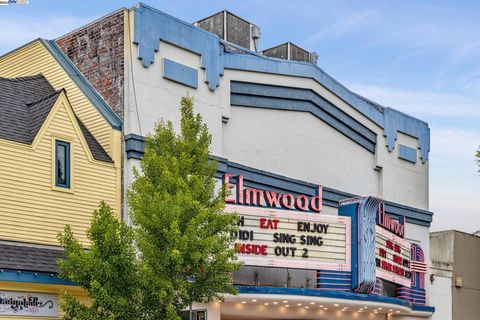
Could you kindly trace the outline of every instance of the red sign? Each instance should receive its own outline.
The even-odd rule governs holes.
[[[309,196],[302,194],[298,195],[294,195],[290,193],[283,194],[278,192],[262,190],[254,188],[244,187],[243,180],[243,175],[230,174],[228,173],[224,175],[224,182],[231,193],[227,196],[226,201],[228,203],[233,203],[241,205],[256,206],[275,208],[280,208],[298,210],[302,211],[321,212],[322,208],[322,186],[317,186],[317,194],[314,196]],[[231,183],[229,179],[236,177],[236,184]]]
[[[378,213],[377,216],[377,225],[378,225],[395,234],[403,238],[405,233],[405,230],[404,217],[400,217],[399,221],[396,220],[388,216],[385,212],[384,207],[384,203],[382,202],[379,207]]]

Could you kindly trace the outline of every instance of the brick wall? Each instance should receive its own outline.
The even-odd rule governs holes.
[[[102,96],[114,111],[123,119],[124,101],[124,22],[123,11],[120,11],[83,28],[58,39],[57,43],[79,70]]]

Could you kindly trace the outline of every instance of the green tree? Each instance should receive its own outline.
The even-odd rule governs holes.
[[[231,273],[239,268],[232,245],[234,239],[232,235],[237,229],[238,215],[224,213],[226,189],[224,185],[219,192],[215,192],[215,178],[217,163],[209,160],[211,137],[199,114],[194,114],[192,97],[183,97],[181,101],[181,120],[179,133],[175,132],[172,122],[159,122],[155,127],[154,133],[147,138],[144,156],[140,164],[141,172],[134,171],[135,179],[128,192],[129,212],[134,222],[138,248],[140,253],[140,266],[145,280],[144,284],[145,304],[156,308],[149,310],[148,316],[144,313],[145,319],[179,319],[180,312],[192,302],[210,302],[215,299],[221,299],[221,293],[237,293],[231,282]],[[196,279],[193,284],[188,278]]]
[[[479,148],[476,153],[477,163],[480,167],[480,145]],[[480,173],[480,168],[479,171]]]
[[[59,240],[64,249],[65,258],[58,261],[60,269],[60,278],[73,281],[85,289],[93,303],[87,306],[70,295],[65,294],[62,306],[65,312],[64,319],[71,320],[75,319],[84,320],[123,320],[140,319],[141,290],[139,286],[139,267],[133,243],[133,231],[118,219],[108,205],[102,202],[98,210],[94,212],[91,225],[87,232],[87,236],[90,241],[90,249],[86,250],[75,238],[70,227],[66,226],[64,232],[58,235]]]

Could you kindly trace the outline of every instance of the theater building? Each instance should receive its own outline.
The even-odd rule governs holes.
[[[288,41],[273,48],[260,50],[260,28],[228,11],[223,11],[195,23],[185,22],[146,5],[140,4],[130,9],[121,9],[57,39],[57,44],[124,121],[124,186],[130,185],[133,178],[132,171],[142,157],[145,138],[160,119],[170,120],[179,128],[179,98],[188,94],[194,98],[196,111],[201,113],[212,135],[211,156],[218,160],[218,180],[227,184],[232,192],[227,199],[227,211],[239,212],[241,219],[235,247],[244,266],[232,276],[240,295],[224,297],[226,301],[194,306],[211,320],[264,319],[430,319],[435,310],[429,304],[429,286],[425,279],[429,262],[429,228],[433,217],[428,204],[429,188],[428,175],[430,143],[430,131],[427,123],[353,93],[317,65],[317,55]],[[128,212],[124,206],[124,219],[128,220]]]
[[[68,224],[83,245],[88,246],[86,234],[93,212],[103,200],[109,203],[120,216],[121,206],[121,121],[66,57],[54,42],[38,39],[0,57],[0,222],[0,319],[58,319],[63,315],[60,306],[63,292],[67,291],[83,301],[87,298],[84,292],[73,283],[59,278],[56,260],[63,256],[56,236]]]

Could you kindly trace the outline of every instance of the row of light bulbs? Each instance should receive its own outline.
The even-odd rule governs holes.
[[[265,306],[269,306],[270,304],[274,305],[278,305],[280,303],[277,301],[275,301],[271,303],[267,302],[263,303]],[[379,307],[372,310],[372,312],[376,314],[377,313],[383,309],[383,308]],[[290,307],[287,300],[282,301],[285,307],[288,308]],[[357,312],[362,312],[369,308],[365,306],[365,307],[360,308]],[[395,313],[400,313],[400,311],[398,310],[389,309],[388,311],[391,313],[395,311]],[[328,307],[324,307],[324,305],[320,305],[317,307],[322,308],[326,311],[328,310]],[[340,310],[343,311],[347,311],[348,307],[344,307]],[[301,307],[304,304],[300,303],[297,303],[297,306]],[[309,309],[310,307],[311,306],[307,305],[303,307],[306,309]],[[336,303],[335,302],[334,307],[340,307],[340,305]],[[252,298],[251,302],[257,302],[257,300]],[[315,306],[315,302],[310,302],[309,304],[313,306],[314,304]],[[247,302],[242,300],[241,304],[246,304]]]

